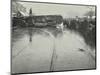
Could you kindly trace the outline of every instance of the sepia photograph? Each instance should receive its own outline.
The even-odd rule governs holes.
[[[70,71],[87,70],[91,70],[96,69],[96,5],[85,5],[77,4],[57,3],[44,2],[28,1],[24,1],[12,0],[11,5],[11,73],[14,74],[21,74],[49,72],[53,72]]]

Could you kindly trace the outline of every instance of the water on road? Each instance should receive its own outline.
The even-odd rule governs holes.
[[[89,46],[87,46],[83,39],[79,34],[66,29],[62,32],[55,30],[57,29],[49,28],[21,28],[14,30],[12,34],[12,72],[15,73],[21,73],[34,72],[38,72],[55,71],[67,70],[84,69],[90,69],[95,68],[95,51],[91,50]]]

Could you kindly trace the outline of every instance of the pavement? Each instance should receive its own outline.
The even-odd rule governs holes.
[[[72,31],[68,30],[67,29],[62,32],[55,30],[57,29],[37,28],[31,28],[27,29],[23,28],[22,28],[15,30],[12,34],[12,73],[20,73],[37,72],[56,71],[69,70],[86,69],[95,69],[95,51],[91,50],[91,48],[84,42],[84,38],[82,38],[79,34]]]

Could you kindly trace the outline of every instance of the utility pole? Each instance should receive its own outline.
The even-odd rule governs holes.
[[[32,8],[30,8],[29,12],[29,16],[32,17]]]

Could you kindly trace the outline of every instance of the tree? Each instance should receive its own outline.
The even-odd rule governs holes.
[[[85,16],[89,16],[91,19],[94,15],[95,17],[95,12],[93,11],[87,11],[89,12],[85,13]]]

